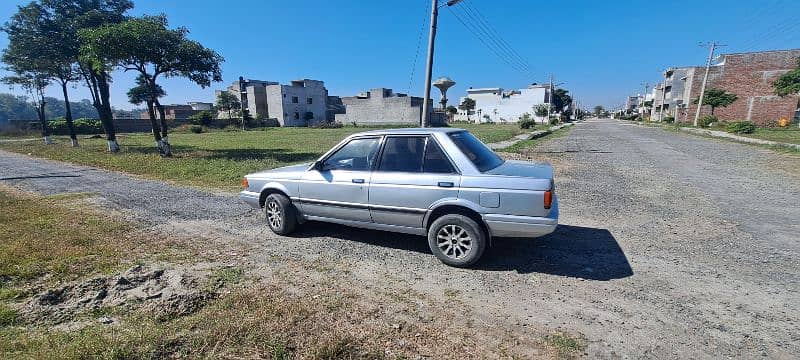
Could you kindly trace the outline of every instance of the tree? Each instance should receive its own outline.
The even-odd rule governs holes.
[[[449,120],[453,121],[452,120],[455,114],[457,114],[458,110],[455,106],[449,105],[451,106],[447,106],[446,110],[446,114],[448,115]]]
[[[568,95],[568,91],[563,89],[556,89],[553,93],[552,103],[553,109],[556,113],[560,113],[564,111],[566,107],[571,107],[572,99],[570,95]]]
[[[542,119],[546,118],[548,114],[549,110],[549,105],[544,103],[540,104],[537,104],[534,108],[534,114],[538,117]]]
[[[110,100],[110,84],[113,65],[106,61],[98,53],[103,50],[87,44],[81,33],[104,25],[122,22],[125,18],[125,13],[134,6],[131,0],[40,0],[42,5],[51,15],[54,23],[59,25],[61,38],[77,40],[73,45],[76,50],[71,55],[75,70],[84,81],[92,96],[92,104],[96,109],[106,134],[109,152],[119,152],[119,145],[116,139],[116,132],[113,121],[113,115]]]
[[[598,105],[594,107],[594,114],[596,117],[600,117],[605,111],[604,107],[600,105]]]
[[[157,99],[166,95],[166,93],[160,85],[152,86],[145,76],[140,74],[136,79],[137,86],[130,89],[127,93],[130,103],[137,105],[146,104],[147,111],[151,122],[152,130],[156,142],[156,146],[159,150],[161,156],[170,156],[164,151],[166,150],[162,140],[159,127],[156,120],[155,107],[155,103],[153,99]]]
[[[241,104],[237,96],[227,91],[223,91],[218,95],[216,104],[217,108],[223,111],[228,111],[228,118],[231,119],[233,118],[232,112],[241,108]]]
[[[41,124],[42,135],[46,144],[51,144],[50,134],[45,113],[45,90],[51,81],[53,68],[57,67],[53,59],[47,24],[48,15],[44,8],[38,3],[33,2],[27,5],[19,7],[18,12],[13,15],[10,21],[3,26],[2,30],[8,34],[9,40],[9,45],[2,53],[2,61],[7,65],[6,70],[14,74],[2,79],[4,83],[14,86],[19,85],[29,93],[35,104],[37,116]]]
[[[790,95],[796,94],[800,94],[800,59],[798,59],[798,68],[797,68],[786,73],[781,76],[774,82],[773,86],[777,95],[784,97]]]
[[[40,122],[41,132],[44,142],[48,145],[52,144],[50,131],[45,114],[45,108],[46,102],[44,94],[46,88],[49,84],[49,79],[41,73],[34,71],[23,70],[12,66],[8,68],[16,74],[2,78],[3,82],[12,86],[19,85],[29,93],[35,102],[37,116]]]
[[[467,117],[467,121],[471,121],[470,120],[469,116],[471,111],[475,109],[476,105],[476,104],[475,100],[468,97],[466,97],[458,107],[458,109],[465,111],[466,111]]]
[[[704,91],[703,101],[703,105],[707,105],[711,106],[711,115],[714,115],[714,112],[717,107],[726,107],[731,104],[738,99],[738,96],[734,94],[721,89],[712,88]],[[699,98],[697,98],[692,102],[695,104],[699,103]]]
[[[184,28],[170,29],[165,15],[131,18],[119,23],[105,25],[94,29],[83,31],[81,35],[87,46],[94,49],[94,55],[106,62],[120,67],[126,71],[137,71],[141,77],[142,85],[151,87],[146,93],[153,96],[150,100],[159,113],[160,135],[153,129],[156,143],[162,156],[171,156],[168,138],[168,128],[163,107],[156,96],[159,77],[184,77],[204,88],[210,86],[212,81],[217,82],[222,80],[220,65],[223,60],[221,56],[212,50],[204,47],[198,42],[187,39],[188,30]]]

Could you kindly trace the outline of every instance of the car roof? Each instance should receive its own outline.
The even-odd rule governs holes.
[[[374,135],[394,135],[392,134],[401,135],[424,135],[436,133],[450,133],[462,131],[467,131],[459,128],[443,127],[434,127],[432,128],[407,128],[385,129],[374,130],[362,132],[351,135],[351,136]]]

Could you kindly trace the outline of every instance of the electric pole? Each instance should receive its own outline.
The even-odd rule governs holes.
[[[664,81],[662,85],[662,100],[659,115],[659,122],[662,122],[664,117],[664,112],[666,97],[666,92],[667,74],[670,70],[671,69],[667,69],[664,73]]]
[[[550,121],[552,104],[553,92],[554,94],[553,87],[553,76],[551,73],[549,81],[549,91],[550,93],[548,97],[548,106],[547,117],[543,124],[551,122]]]
[[[693,124],[694,127],[697,127],[702,106],[703,106],[704,94],[706,87],[710,68],[714,55],[714,53],[717,47],[725,46],[726,45],[721,45],[716,42],[711,42],[710,44],[706,44],[700,43],[699,45],[702,47],[708,46],[710,48],[709,55],[707,60],[705,72],[701,86],[700,92],[698,100],[696,112]]]
[[[649,83],[646,82],[641,84],[644,88],[644,92],[642,96],[642,104],[641,108],[642,120],[644,120],[644,116],[646,109],[646,100],[647,94],[649,87]]]
[[[429,36],[428,50],[426,66],[426,74],[424,90],[424,99],[422,111],[422,116],[420,122],[421,127],[427,127],[430,123],[430,114],[431,110],[429,102],[433,101],[430,99],[432,76],[432,70],[434,59],[435,39],[437,27],[438,11],[439,9],[438,0],[432,0],[431,7],[431,16]],[[453,6],[462,0],[448,0],[445,5],[448,6]]]

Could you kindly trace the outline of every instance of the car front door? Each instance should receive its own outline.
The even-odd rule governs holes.
[[[425,214],[435,201],[445,198],[457,198],[460,181],[460,176],[440,147],[431,136],[388,136],[376,169],[372,175],[369,191],[369,200],[372,218],[375,223],[417,228],[421,228]]]
[[[368,187],[370,182],[371,170],[375,162],[380,145],[381,137],[354,138],[324,159],[313,169],[306,172],[299,187],[301,211],[306,215],[326,218],[365,222],[372,222],[368,206]]]

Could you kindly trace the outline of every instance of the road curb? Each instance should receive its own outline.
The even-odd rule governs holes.
[[[644,123],[639,121],[634,123],[641,126],[668,128],[675,128],[680,131],[695,134],[707,136],[715,138],[725,139],[748,144],[784,147],[791,149],[800,150],[800,144],[785,143],[741,136],[725,132],[705,129],[682,127],[672,127],[668,125],[653,123]]]
[[[493,150],[498,150],[510,147],[521,141],[539,138],[547,135],[553,132],[567,127],[574,126],[575,122],[570,123],[566,123],[559,125],[553,126],[546,130],[539,130],[530,132],[530,133],[518,135],[511,139],[494,143],[486,144]]]

